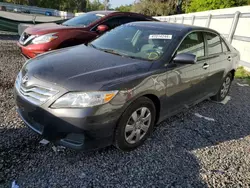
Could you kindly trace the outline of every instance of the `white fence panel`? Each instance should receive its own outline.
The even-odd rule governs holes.
[[[195,19],[194,21],[194,25],[197,26],[205,27],[206,25],[206,23],[207,19]]]
[[[242,36],[249,36],[250,34],[250,18],[240,18],[235,32],[235,35]]]
[[[192,20],[189,16],[188,18],[184,18],[184,20],[183,24],[186,24],[191,25],[192,24]]]
[[[209,28],[213,29],[221,33],[222,34],[226,34],[228,35],[230,31],[233,20],[233,18],[227,18],[213,19],[212,17]]]

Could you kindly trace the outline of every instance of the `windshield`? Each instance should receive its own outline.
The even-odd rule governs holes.
[[[106,15],[103,14],[89,13],[85,13],[87,14],[84,14],[80,16],[78,16],[67,21],[62,24],[62,25],[69,26],[87,26],[96,21],[100,19]]]
[[[90,46],[106,52],[108,53],[112,53],[117,55],[124,56],[131,58],[147,60],[157,60],[164,54],[166,50],[169,46],[174,36],[173,31],[165,29],[159,29],[152,27],[146,27],[148,28],[132,25],[123,25],[105,34],[91,43]]]

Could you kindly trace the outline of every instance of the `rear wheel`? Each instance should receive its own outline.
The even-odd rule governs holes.
[[[224,78],[226,79],[224,79],[219,91],[215,96],[211,97],[212,100],[217,101],[219,102],[224,100],[228,94],[230,89],[233,78],[232,74],[230,73]]]
[[[119,122],[115,132],[115,136],[114,145],[119,149],[125,151],[130,151],[134,149],[143,144],[145,140],[149,137],[150,133],[152,132],[155,121],[156,112],[154,104],[151,100],[145,97],[141,97],[129,106],[124,113],[121,118]]]

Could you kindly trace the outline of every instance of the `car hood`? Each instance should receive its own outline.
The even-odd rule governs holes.
[[[98,90],[105,86],[126,80],[125,78],[147,72],[153,63],[146,61],[133,59],[111,54],[83,45],[78,46],[64,49],[51,52],[47,54],[41,55],[36,58],[29,61],[25,64],[22,70],[23,77],[26,73],[29,76],[34,77],[40,80],[52,83],[58,85],[67,89],[70,91],[82,90]]]
[[[70,30],[77,29],[76,27],[66,26],[60,24],[52,23],[46,23],[44,24],[38,24],[34,26],[29,27],[24,31],[27,33],[34,35],[40,35],[49,33],[58,32],[62,30]],[[85,29],[81,27],[81,29],[82,29],[84,30]],[[79,30],[79,27],[78,28]]]

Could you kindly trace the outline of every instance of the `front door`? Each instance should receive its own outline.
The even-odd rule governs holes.
[[[166,91],[168,108],[169,110],[168,114],[174,113],[174,112],[188,107],[192,104],[206,96],[208,91],[206,87],[207,78],[209,73],[208,67],[209,67],[208,63],[205,57],[205,44],[203,34],[200,32],[193,32],[186,36],[186,37],[181,44],[177,50],[176,55],[182,53],[190,53],[196,55],[197,59],[197,64],[190,64],[186,65],[180,64],[176,64],[176,67],[173,69],[168,71],[167,76],[167,87]]]

